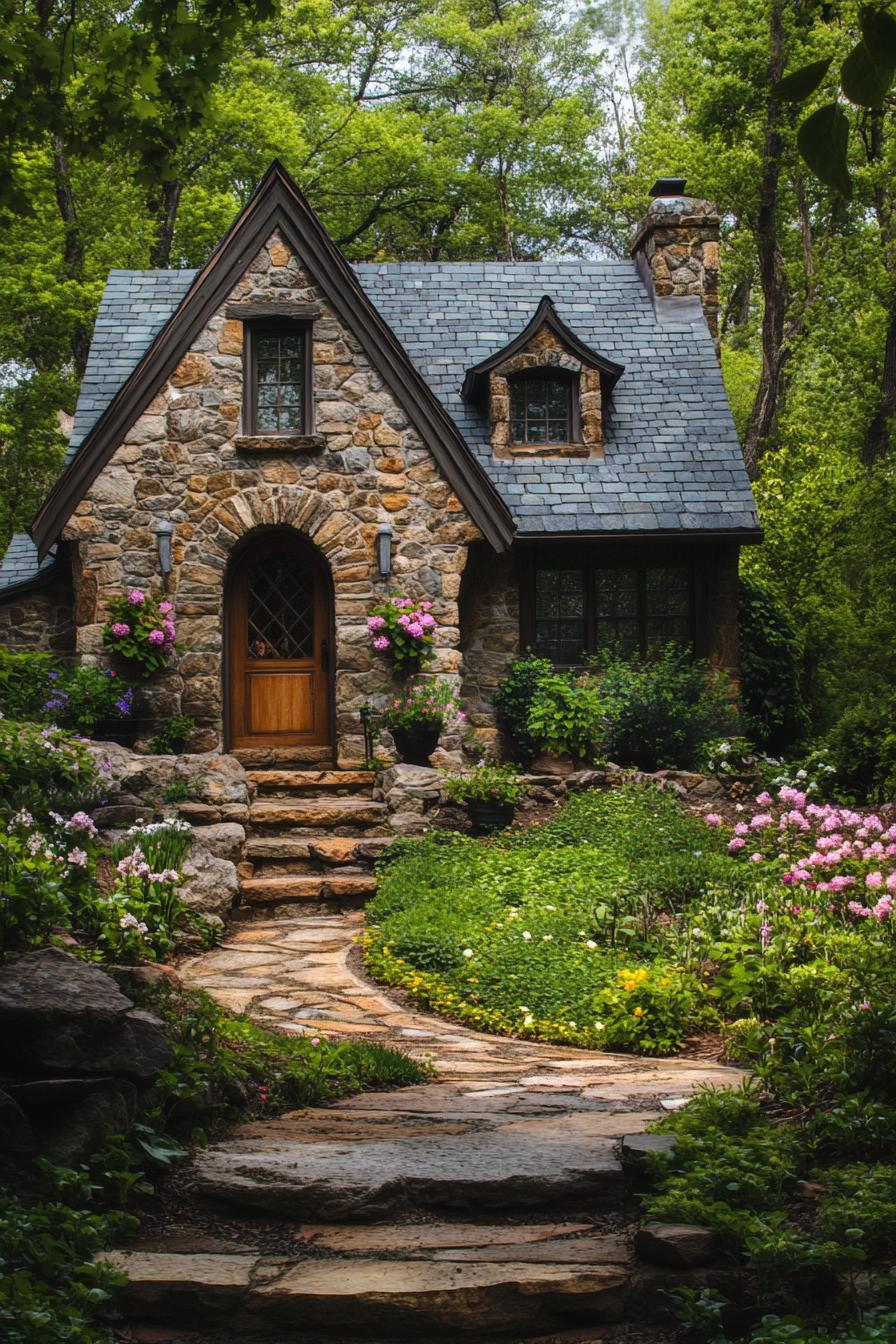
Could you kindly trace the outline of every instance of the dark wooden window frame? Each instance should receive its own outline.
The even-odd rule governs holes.
[[[508,417],[511,445],[523,447],[554,446],[565,443],[574,444],[582,441],[579,393],[579,375],[551,365],[542,365],[517,371],[507,375],[508,391]],[[515,386],[528,381],[553,381],[564,385],[567,393],[567,437],[562,440],[531,441],[527,439],[522,441],[516,440],[513,435],[513,398]]]
[[[551,569],[581,570],[583,574],[583,591],[585,636],[584,655],[596,651],[595,639],[597,620],[595,615],[594,572],[600,569],[637,569],[638,597],[637,601],[638,645],[643,655],[647,650],[646,574],[649,569],[686,569],[688,573],[689,621],[689,641],[692,648],[697,650],[699,633],[697,621],[698,605],[696,558],[693,552],[675,554],[656,548],[615,547],[611,549],[575,546],[561,551],[541,550],[523,555],[520,571],[520,649],[535,650],[536,623],[535,606],[536,574],[538,570]],[[574,666],[578,664],[557,662],[557,666]]]
[[[243,350],[244,404],[243,408],[244,432],[245,436],[260,436],[266,438],[313,435],[314,429],[313,363],[313,322],[286,318],[270,318],[245,322]],[[258,399],[257,344],[259,336],[272,335],[301,335],[303,340],[303,369],[304,387],[302,423],[298,426],[277,430],[259,429],[257,421]]]

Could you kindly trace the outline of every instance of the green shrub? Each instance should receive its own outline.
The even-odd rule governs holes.
[[[651,771],[662,767],[693,768],[705,744],[722,737],[737,737],[740,731],[740,716],[729,677],[723,672],[710,670],[705,663],[693,660],[687,651],[671,644],[644,657],[613,657],[597,672],[597,683],[603,707],[603,749],[605,756],[621,764]]]
[[[134,691],[114,671],[88,666],[79,666],[59,673],[50,673],[51,678],[55,678],[51,692],[43,707],[42,719],[91,737],[104,719],[129,719],[133,709]]]
[[[554,672],[540,677],[536,684],[529,711],[527,731],[539,750],[580,761],[593,762],[600,751],[603,734],[602,697],[594,686],[560,672]]]
[[[177,754],[184,750],[195,728],[195,721],[190,715],[173,715],[148,742],[150,752],[160,755]]]
[[[741,688],[747,731],[752,739],[765,750],[777,755],[792,748],[804,739],[809,729],[809,716],[802,694],[802,677],[803,647],[784,610],[755,580],[741,577],[739,608]]]
[[[9,811],[24,807],[39,818],[46,816],[51,809],[61,812],[90,808],[100,794],[100,776],[93,758],[84,743],[63,730],[48,726],[41,728],[35,724],[1,720],[0,725],[0,809]]]
[[[860,799],[869,799],[881,802],[896,801],[896,695],[854,705],[845,711],[823,741],[825,753],[835,772],[835,781],[840,790]]]
[[[15,652],[0,646],[0,715],[7,719],[44,721],[44,706],[54,688],[51,673],[58,670],[51,654],[44,652]]]
[[[54,1187],[31,1199],[5,1192],[0,1211],[0,1334],[5,1344],[112,1344],[112,1335],[104,1325],[110,1319],[114,1293],[126,1279],[95,1257],[133,1226],[133,1219],[121,1214],[98,1212],[91,1208],[90,1180],[62,1171],[51,1180],[46,1175],[43,1182]]]
[[[528,765],[538,753],[539,747],[529,730],[529,716],[533,698],[540,678],[553,674],[553,667],[549,660],[540,658],[529,652],[523,657],[519,657],[514,660],[507,675],[495,692],[494,703],[498,727],[508,740],[516,754],[524,765]]]

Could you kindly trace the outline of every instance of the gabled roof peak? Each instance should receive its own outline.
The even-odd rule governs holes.
[[[462,396],[470,402],[483,401],[488,387],[488,376],[493,370],[525,349],[542,329],[549,329],[562,344],[584,365],[599,370],[603,397],[607,397],[624,371],[624,366],[609,359],[584,343],[559,316],[550,295],[544,294],[540,300],[533,316],[520,333],[499,350],[468,370],[462,388]]]

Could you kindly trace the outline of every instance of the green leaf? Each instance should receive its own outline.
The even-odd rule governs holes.
[[[896,18],[886,11],[869,7],[863,7],[860,12],[860,20],[862,36],[870,58],[874,63],[886,69],[896,69]]]
[[[881,108],[893,82],[894,68],[878,64],[872,57],[864,41],[859,43],[847,57],[841,68],[841,86],[844,93],[849,100],[858,105],[871,108]]]
[[[831,64],[831,57],[802,67],[786,75],[772,86],[772,95],[782,101],[801,102],[819,87]]]
[[[845,112],[838,104],[832,103],[824,106],[808,117],[800,126],[797,136],[797,146],[806,163],[822,182],[850,198],[852,194],[852,185],[847,162],[849,122]]]

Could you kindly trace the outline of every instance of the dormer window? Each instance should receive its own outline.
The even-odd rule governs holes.
[[[307,327],[294,322],[247,324],[247,367],[245,421],[246,434],[261,436],[311,434],[311,373],[310,366],[311,344]]]
[[[491,448],[496,458],[603,458],[604,406],[624,369],[585,344],[559,317],[549,296],[544,296],[529,324],[502,348],[467,370],[462,389],[465,400],[487,410]]]
[[[551,373],[540,372],[515,376],[510,381],[511,443],[521,445],[550,444],[573,444],[577,438],[573,412],[573,379]]]

